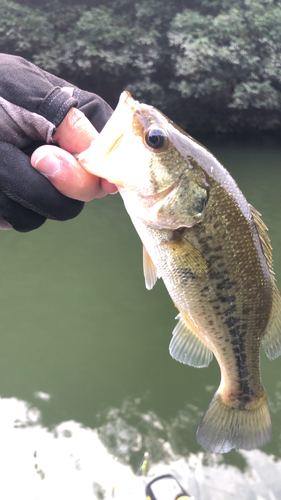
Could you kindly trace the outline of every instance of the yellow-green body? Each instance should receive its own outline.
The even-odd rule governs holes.
[[[268,357],[275,357],[280,354],[280,316],[278,311],[281,301],[273,276],[270,243],[258,213],[250,206],[233,179],[212,154],[173,124],[162,114],[150,106],[140,104],[124,93],[121,103],[97,143],[80,157],[81,163],[89,170],[117,184],[127,210],[144,245],[144,271],[148,288],[152,288],[158,276],[162,278],[180,315],[170,346],[171,355],[180,361],[195,366],[207,366],[214,353],[221,370],[221,384],[198,429],[198,440],[207,450],[218,453],[237,448],[251,449],[262,445],[271,438],[271,422],[266,395],[260,377],[260,344],[263,339]]]

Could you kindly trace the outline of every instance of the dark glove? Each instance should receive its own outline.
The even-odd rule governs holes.
[[[46,218],[62,221],[73,218],[79,214],[83,208],[84,203],[80,201],[71,199],[62,194],[42,175],[31,166],[29,157],[15,146],[0,141],[0,228],[7,228],[11,225],[16,231],[25,232],[38,228],[45,222]],[[9,225],[5,224],[6,221]]]

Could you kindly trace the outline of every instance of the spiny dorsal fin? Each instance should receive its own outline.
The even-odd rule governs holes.
[[[180,314],[175,318],[179,320],[173,332],[173,336],[169,346],[170,353],[173,358],[182,363],[199,368],[208,366],[213,357],[213,353],[199,337],[194,333],[192,331],[182,315]]]
[[[155,284],[157,280],[157,269],[152,260],[145,247],[144,245],[143,248],[143,268],[145,281],[146,289],[151,290]]]
[[[270,239],[267,233],[268,229],[267,227],[261,219],[260,217],[261,215],[253,206],[249,204],[252,216],[260,239],[263,252],[266,259],[269,270],[273,278],[274,278],[273,264],[272,251],[272,247],[270,241]]]

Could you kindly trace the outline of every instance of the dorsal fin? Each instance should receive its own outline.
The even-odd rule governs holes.
[[[144,245],[143,246],[143,267],[146,289],[151,290],[155,284],[157,280],[157,269],[153,262]]]
[[[254,223],[258,233],[260,240],[262,248],[269,270],[271,274],[274,279],[273,263],[272,252],[272,247],[270,241],[270,239],[267,233],[268,229],[260,217],[261,215],[253,206],[249,204]]]

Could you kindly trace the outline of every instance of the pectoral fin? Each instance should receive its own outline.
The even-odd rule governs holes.
[[[170,353],[173,358],[183,363],[199,368],[208,366],[213,356],[212,352],[206,345],[191,329],[182,315],[180,313],[176,319],[180,319],[173,332],[173,336],[169,347]]]
[[[269,359],[274,359],[278,357],[281,353],[281,294],[274,283],[273,290],[273,299],[272,310],[270,318],[266,329],[262,339],[262,344],[265,351]]]
[[[144,245],[143,248],[143,267],[146,289],[151,290],[155,284],[157,280],[157,269],[152,260],[145,247]]]

